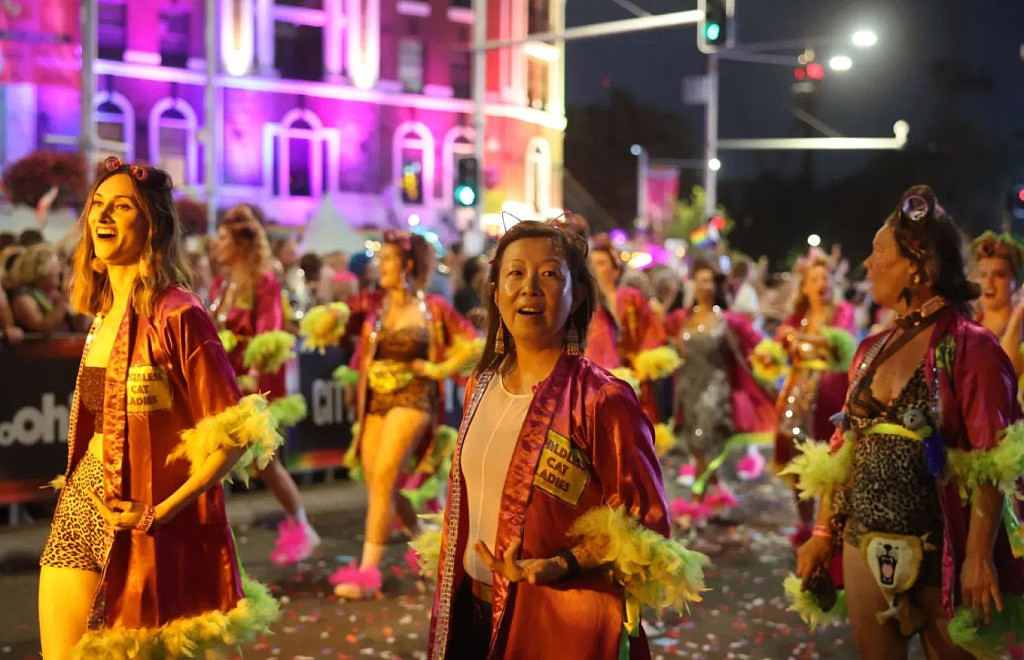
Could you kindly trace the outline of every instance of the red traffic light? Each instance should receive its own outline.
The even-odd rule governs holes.
[[[806,65],[806,73],[807,77],[813,80],[822,80],[824,76],[824,69],[821,64],[815,62],[811,62]]]
[[[795,80],[800,81],[806,79],[806,72],[804,67],[800,66],[794,70],[794,76]]]
[[[1021,186],[1018,192],[1017,196],[1019,200],[1023,203],[1024,203],[1024,186]]]

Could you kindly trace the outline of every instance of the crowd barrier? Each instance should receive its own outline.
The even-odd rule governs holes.
[[[48,339],[30,338],[15,347],[0,345],[0,479],[0,505],[19,503],[46,497],[48,491],[41,490],[53,477],[63,473],[66,465],[69,415],[77,371],[85,339],[85,335],[58,335]],[[354,410],[346,404],[342,386],[331,378],[333,371],[346,360],[339,350],[329,350],[324,354],[303,352],[288,368],[296,370],[290,374],[291,389],[304,395],[309,413],[305,420],[287,431],[284,458],[286,467],[294,473],[341,467],[344,453],[350,443]]]

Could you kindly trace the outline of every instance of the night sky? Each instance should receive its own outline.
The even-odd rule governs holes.
[[[891,137],[893,122],[903,118],[911,124],[910,141],[921,143],[939,120],[953,116],[971,121],[1001,140],[1024,146],[1024,64],[1019,55],[1024,36],[1024,0],[887,0],[883,2],[849,2],[833,0],[736,0],[736,44],[849,33],[860,27],[872,28],[880,37],[874,49],[857,49],[845,41],[840,49],[854,59],[854,68],[846,73],[827,72],[816,115],[844,135],[854,137]],[[639,101],[680,113],[699,145],[703,130],[703,107],[682,105],[681,82],[683,76],[702,73],[706,59],[695,47],[695,25],[570,42],[566,45],[567,105],[606,104],[610,89],[603,84],[632,93]],[[721,64],[720,138],[801,136],[802,126],[791,116],[793,69],[789,67],[726,61]],[[796,152],[729,152],[723,152],[721,178],[750,178],[767,170],[784,177],[796,171],[802,159]],[[631,17],[630,13],[611,0],[566,0],[568,27]],[[843,177],[864,166],[870,155],[862,152],[830,152],[814,156],[817,184]],[[635,0],[635,4],[654,14],[693,8],[696,0]],[[1018,148],[1016,162],[1006,165],[1024,180],[1024,156]],[[955,80],[955,94],[944,93],[940,80]],[[817,60],[826,62],[832,51],[820,49]]]

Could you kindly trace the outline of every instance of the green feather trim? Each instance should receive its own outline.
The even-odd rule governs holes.
[[[244,352],[243,363],[246,368],[253,368],[263,374],[275,374],[294,354],[295,336],[287,332],[278,330],[261,333],[251,338]]]
[[[847,618],[847,607],[845,599],[845,591],[838,589],[836,603],[830,611],[824,612],[815,600],[812,594],[802,589],[802,580],[794,574],[790,573],[783,581],[783,587],[786,599],[791,603],[787,611],[796,612],[812,631],[820,627],[839,625]]]
[[[796,486],[800,493],[800,499],[807,500],[831,493],[837,485],[845,483],[851,470],[853,442],[846,441],[834,454],[827,443],[807,439],[796,443],[797,455],[779,472],[780,476],[793,475],[796,480]]]
[[[958,607],[948,627],[950,638],[957,644],[981,660],[990,658],[995,659],[1006,657],[1008,633],[1015,633],[1015,643],[1019,644],[1024,641],[1021,637],[1024,632],[1024,596],[1002,593],[1003,612],[998,612],[993,606],[990,624],[977,624],[981,619],[981,610]]]
[[[172,620],[158,628],[105,628],[88,631],[73,650],[72,657],[84,659],[105,658],[179,658],[207,657],[208,652],[229,657],[235,655],[238,645],[254,641],[258,635],[270,633],[269,625],[280,617],[279,605],[265,586],[253,580],[242,577],[243,596],[232,609],[226,612],[215,610],[193,617]]]
[[[440,553],[442,534],[439,528],[443,519],[443,513],[435,513],[431,514],[422,514],[418,516],[422,522],[420,526],[421,531],[407,544],[416,552],[420,575],[424,577],[436,576]]]
[[[669,376],[681,365],[681,359],[674,349],[668,346],[663,346],[638,352],[633,359],[633,371],[636,378],[641,382],[655,380]]]
[[[767,338],[761,340],[754,348],[750,360],[751,372],[761,386],[769,389],[777,387],[779,380],[789,374],[789,358],[781,343]]]
[[[305,419],[308,413],[308,408],[304,398],[300,393],[278,398],[269,403],[268,408],[273,416],[278,428],[283,428],[293,426]]]
[[[447,463],[450,467],[450,462],[458,436],[457,430],[450,426],[440,424],[435,430],[434,438],[431,444],[429,452],[424,455],[414,469],[414,473],[431,475],[438,472],[440,467]]]
[[[353,369],[346,365],[341,365],[336,368],[332,374],[333,379],[343,385],[354,385],[358,383],[359,375],[358,370]]]
[[[437,499],[441,494],[444,483],[442,478],[442,474],[447,475],[447,470],[436,472],[422,482],[420,486],[414,489],[401,489],[400,492],[410,503],[414,511],[423,511],[429,501]],[[446,465],[450,470],[450,461],[446,461]]]
[[[626,514],[624,507],[598,506],[585,513],[576,520],[567,532],[569,537],[582,537],[584,545],[600,563],[610,565],[616,578],[625,588],[627,599],[641,606],[680,609],[688,612],[690,602],[701,602],[701,592],[707,590],[704,583],[704,566],[709,565],[709,557],[699,552],[693,551],[643,526]]]
[[[1003,436],[995,446],[987,450],[978,449],[967,451],[953,449],[947,450],[949,474],[958,482],[960,495],[965,501],[969,500],[973,492],[983,485],[993,485],[1006,495],[1013,497],[1017,495],[1017,488],[1024,471],[1024,423],[1016,422],[1006,429]]]
[[[351,314],[350,309],[345,303],[337,302],[326,305],[316,306],[307,311],[300,322],[300,333],[303,338],[303,349],[308,350],[316,350],[323,354],[326,348],[337,345],[343,336]]]
[[[348,469],[349,478],[358,482],[362,481],[362,471],[358,453],[359,449],[360,435],[361,428],[360,423],[357,421],[351,425],[351,441],[343,457],[342,466]]]
[[[237,376],[236,380],[239,387],[242,392],[255,392],[258,387],[258,380],[254,377],[247,374],[244,374]]]
[[[628,367],[622,366],[609,370],[616,377],[630,385],[636,394],[639,395],[641,387],[640,382],[635,376],[632,370]]]
[[[218,332],[218,336],[226,352],[230,353],[238,346],[238,338],[233,331],[225,329]]]
[[[199,421],[196,426],[181,433],[181,441],[167,459],[168,464],[179,459],[188,459],[193,472],[201,466],[209,456],[220,450],[246,447],[245,451],[232,468],[226,480],[231,481],[234,476],[247,485],[249,478],[247,468],[254,463],[262,470],[274,456],[277,449],[283,440],[278,432],[265,398],[260,395],[253,394],[244,397],[235,405]]]
[[[847,373],[857,348],[857,343],[854,337],[847,331],[836,327],[826,326],[821,329],[829,349],[829,371]]]

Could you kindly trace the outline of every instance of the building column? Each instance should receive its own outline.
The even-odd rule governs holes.
[[[342,0],[324,0],[324,9],[326,17],[326,23],[324,27],[324,66],[327,82],[338,82],[342,81],[343,61],[344,31],[347,28],[343,11]]]

